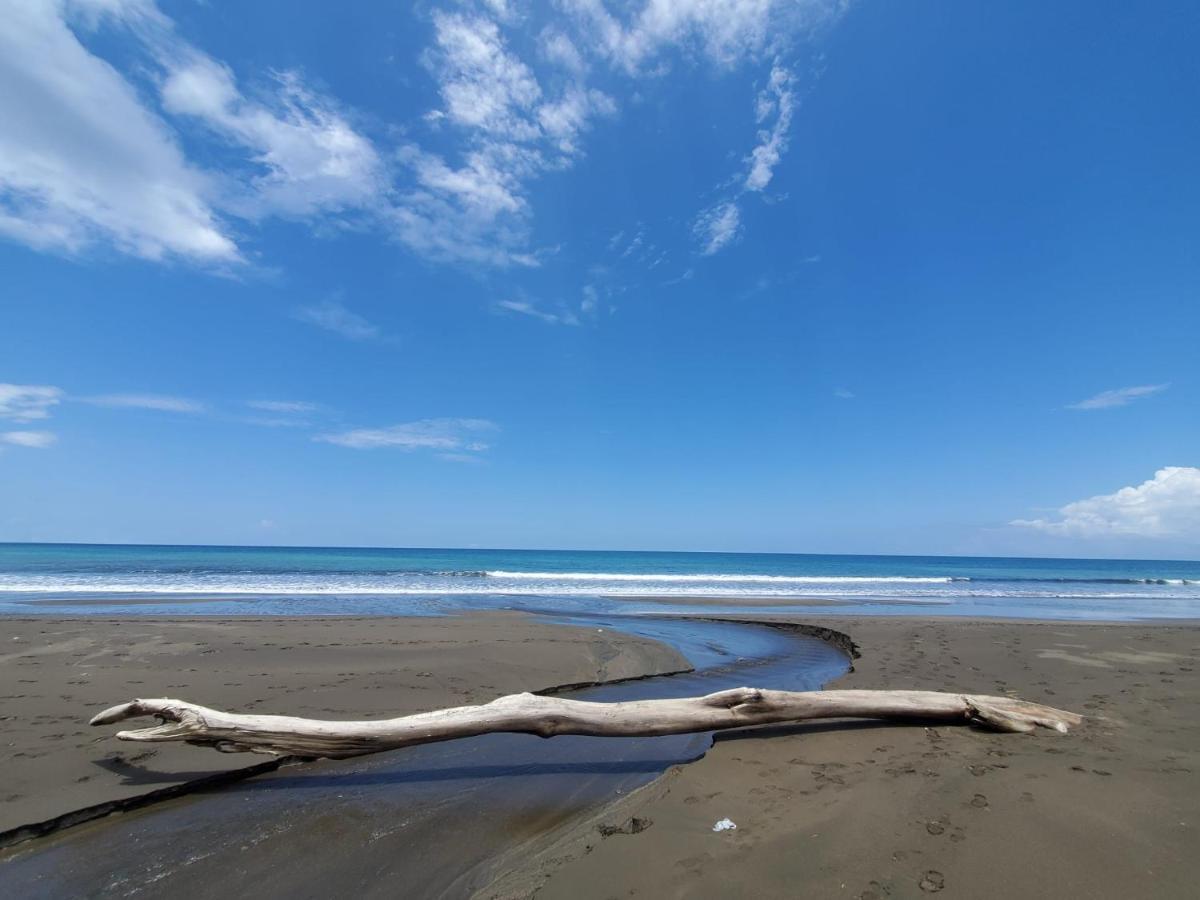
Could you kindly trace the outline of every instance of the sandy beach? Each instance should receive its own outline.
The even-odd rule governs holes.
[[[815,621],[850,634],[861,649],[855,671],[832,687],[935,688],[1018,695],[1089,715],[1086,726],[1070,735],[996,735],[964,727],[919,727],[856,723],[821,723],[721,734],[706,758],[672,772],[594,824],[564,839],[538,863],[494,886],[487,896],[552,898],[809,896],[862,898],[917,897],[944,891],[949,897],[1192,897],[1200,874],[1196,850],[1200,804],[1200,680],[1195,676],[1200,630],[1195,624],[1149,625],[822,617]],[[598,828],[620,823],[637,816],[644,831],[602,837]],[[714,834],[713,824],[728,817],[738,829]]]
[[[105,707],[138,696],[174,696],[240,711],[281,712],[323,718],[375,718],[487,701],[504,694],[568,684],[603,682],[688,669],[688,662],[663,644],[611,631],[542,624],[522,615],[499,612],[442,618],[108,618],[4,618],[0,662],[0,719],[4,725],[4,770],[0,778],[0,832],[39,822],[85,807],[139,797],[150,792],[263,763],[264,757],[247,754],[222,754],[176,744],[132,745],[112,740],[111,731],[88,728],[86,719]]]
[[[945,891],[950,896],[1192,897],[1200,866],[1193,853],[1200,802],[1200,693],[1194,671],[1200,640],[1198,626],[815,616],[771,616],[772,621],[806,621],[849,635],[860,650],[854,672],[830,686],[1007,692],[1084,713],[1090,721],[1072,734],[1002,735],[963,728],[832,722],[725,733],[702,760],[681,766],[589,819],[535,833],[480,896],[553,898],[793,896],[914,897]],[[521,615],[496,613],[432,619],[29,618],[8,620],[2,667],[6,751],[3,815],[6,828],[259,762],[185,746],[129,747],[82,724],[91,711],[131,695],[170,693],[240,710],[282,711],[333,718],[382,716],[486,700],[518,690],[633,677],[687,668],[686,661],[664,645],[611,631],[544,625]],[[737,829],[715,833],[712,825],[727,817]],[[42,839],[14,847],[27,855]]]

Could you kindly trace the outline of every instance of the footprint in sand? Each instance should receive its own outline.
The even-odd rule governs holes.
[[[977,808],[987,808],[989,804],[985,795],[979,794],[975,794],[970,802],[970,806]]]
[[[941,891],[945,885],[945,879],[943,873],[936,870],[930,870],[925,872],[919,882],[919,886],[923,891],[932,893]]]
[[[891,893],[890,888],[886,885],[878,881],[871,881],[866,889],[857,895],[857,900],[881,900]]]

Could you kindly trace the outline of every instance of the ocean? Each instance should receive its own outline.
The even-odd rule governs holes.
[[[406,549],[40,544],[0,544],[0,613],[95,612],[276,615],[281,614],[439,614],[468,609],[511,608],[542,612],[648,614],[729,610],[779,612],[782,605],[803,604],[811,612],[1009,616],[1068,619],[1200,618],[1200,562],[960,557],[537,550]]]

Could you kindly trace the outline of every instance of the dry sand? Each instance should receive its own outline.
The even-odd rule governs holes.
[[[611,631],[543,624],[519,614],[499,612],[447,618],[53,618],[0,618],[0,721],[3,727],[3,767],[0,771],[0,833],[96,804],[127,800],[160,789],[262,763],[265,757],[246,754],[220,754],[180,744],[130,745],[112,740],[112,729],[88,729],[87,719],[98,710],[137,696],[174,696],[234,711],[276,712],[323,718],[373,718],[487,701],[504,694],[565,684],[601,682],[688,669],[688,662],[664,644]]]
[[[725,734],[703,760],[677,769],[490,888],[487,896],[536,896],[540,899],[789,897],[904,898],[943,892],[946,897],[1195,897],[1200,879],[1200,681],[1195,673],[1200,631],[1194,624],[1167,626],[821,617],[820,623],[851,634],[863,655],[837,687],[955,689],[980,693],[1015,693],[1093,717],[1071,735],[997,735],[966,728],[825,723]],[[729,817],[738,829],[714,834],[714,822]],[[601,838],[599,827],[622,829]]]

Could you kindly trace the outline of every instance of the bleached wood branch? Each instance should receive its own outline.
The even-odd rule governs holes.
[[[764,690],[744,687],[698,697],[607,703],[587,702],[525,693],[505,696],[485,705],[458,707],[385,720],[333,721],[280,716],[229,713],[174,699],[139,699],[107,709],[90,720],[94,727],[143,716],[157,716],[162,723],[156,727],[118,732],[117,739],[132,741],[183,741],[228,752],[260,752],[310,758],[340,758],[496,732],[525,733],[548,737],[565,734],[616,737],[636,737],[711,731],[814,719],[850,717],[895,720],[937,720],[978,725],[1006,732],[1031,732],[1038,726],[1064,732],[1083,721],[1078,714],[1008,697],[902,690],[838,690],[807,692]]]

